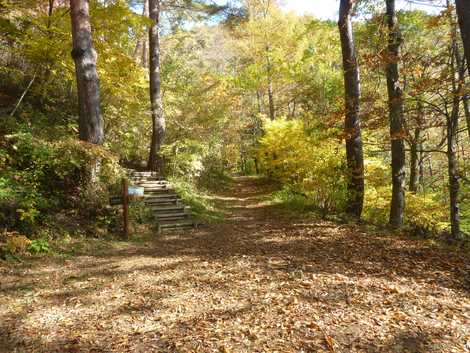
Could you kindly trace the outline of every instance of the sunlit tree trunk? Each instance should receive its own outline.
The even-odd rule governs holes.
[[[161,94],[161,79],[160,56],[160,0],[149,0],[149,13],[152,24],[149,30],[149,41],[150,57],[149,64],[150,86],[150,95],[152,122],[152,133],[148,166],[149,170],[154,170],[161,169],[162,165],[162,159],[158,156],[164,139],[166,127]]]
[[[89,13],[89,7],[88,0],[70,0],[70,9],[72,24],[72,29],[73,45],[72,56],[75,62],[79,109],[79,133],[80,139],[94,144],[102,144],[104,139],[103,124],[100,108],[100,97],[99,80],[96,67],[97,55],[92,44],[92,37]]]
[[[362,213],[364,197],[364,171],[363,148],[361,133],[360,108],[360,85],[359,70],[356,55],[351,17],[352,7],[354,0],[340,0],[339,20],[338,24],[339,28],[342,49],[344,80],[345,94],[345,107],[346,111],[345,124],[346,149],[348,172],[348,204],[347,209],[348,213],[360,218]]]
[[[269,73],[268,82],[268,92],[269,110],[270,120],[275,120],[275,113],[274,96],[272,80],[271,76]]]
[[[406,173],[405,169],[404,120],[403,92],[399,80],[399,72],[398,65],[401,42],[401,37],[397,21],[395,6],[395,0],[386,0],[386,11],[388,30],[388,50],[386,70],[390,128],[391,146],[392,166],[392,197],[389,222],[392,227],[397,228],[401,227],[404,223],[405,201],[405,183]]]

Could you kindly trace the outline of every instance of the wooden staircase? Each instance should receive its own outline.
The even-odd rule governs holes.
[[[190,211],[190,207],[186,206],[170,183],[160,177],[154,172],[147,172],[129,171],[129,178],[132,185],[137,186],[144,187],[144,197],[145,203],[153,212],[157,221],[158,231],[182,229],[197,227],[198,223],[193,219]]]

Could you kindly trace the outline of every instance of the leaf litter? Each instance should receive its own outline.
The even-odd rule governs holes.
[[[164,234],[145,244],[130,243],[103,253],[76,256],[65,261],[51,259],[40,262],[1,266],[0,303],[0,352],[315,352],[450,352],[470,352],[470,265],[469,256],[396,235],[376,234],[356,226],[335,224],[305,217],[294,218],[276,206],[266,205],[262,199],[271,188],[240,177],[231,189],[218,196],[217,201],[227,214],[226,222],[188,231]]]

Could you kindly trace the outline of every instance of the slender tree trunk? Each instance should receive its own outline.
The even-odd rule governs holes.
[[[466,120],[467,130],[469,140],[470,142],[470,111],[469,100],[469,96],[465,91],[465,93],[462,97],[464,112]],[[459,60],[459,69],[458,67],[459,75],[459,79],[462,83],[463,86],[465,86],[465,68],[466,62],[465,58],[461,58],[460,54],[460,50],[456,54],[456,59]],[[458,47],[457,50],[459,50]]]
[[[270,118],[271,120],[275,120],[275,114],[274,97],[272,80],[269,74],[268,81],[268,94],[269,108]]]
[[[264,108],[264,100],[263,93],[259,91],[256,92],[257,96],[257,99],[258,113],[263,113],[265,109]]]
[[[419,184],[421,187],[422,189],[424,186],[424,172],[425,174],[424,167],[424,158],[425,160],[424,154],[422,148],[422,142],[420,142],[419,147],[419,166],[418,171],[419,169],[419,181],[418,179]]]
[[[386,69],[390,127],[392,166],[392,197],[389,222],[392,227],[397,228],[401,227],[404,222],[405,200],[405,182],[406,174],[405,170],[404,121],[404,112],[403,93],[400,85],[398,64],[401,42],[401,37],[397,21],[395,6],[395,0],[386,0],[386,10],[388,29],[388,52]]]
[[[447,142],[448,147],[447,149],[448,165],[449,191],[451,232],[453,239],[458,239],[460,236],[460,226],[459,203],[459,191],[460,189],[458,171],[458,166],[456,148],[456,138],[458,126],[459,104],[454,102],[454,106],[452,112],[451,117],[448,118],[447,127]]]
[[[148,164],[150,170],[162,169],[162,159],[158,156],[164,139],[166,126],[161,94],[160,51],[160,0],[149,0],[149,13],[152,24],[149,30],[149,40],[150,58],[149,62],[150,86],[150,96],[152,120],[152,134]]]
[[[142,57],[141,62],[143,67],[145,68],[149,68],[149,44],[148,37],[144,36],[143,38],[142,45]],[[146,18],[149,17],[149,0],[144,0],[144,6],[143,13]]]
[[[133,56],[136,61],[140,63],[143,67],[148,67],[148,48],[147,44],[148,40],[148,29],[138,38],[136,45]],[[148,0],[144,0],[143,5],[142,17],[148,18],[149,16],[148,4]]]
[[[469,96],[470,95],[466,94],[462,97],[464,110],[466,120],[468,137],[470,142],[470,111],[469,100]]]
[[[460,235],[459,195],[460,187],[458,171],[457,150],[457,141],[459,118],[460,95],[463,88],[463,81],[460,79],[462,75],[462,63],[456,39],[454,34],[453,42],[450,53],[452,57],[451,64],[452,73],[453,97],[452,109],[451,114],[447,116],[447,149],[448,167],[449,199],[451,231],[451,234],[454,239],[459,239]]]
[[[41,105],[45,105],[45,101],[49,94],[48,86],[52,83],[54,79],[54,75],[51,75],[51,67],[53,64],[52,62],[48,62],[41,70],[37,70],[40,72],[38,80],[41,86],[40,90],[41,94],[40,97],[40,101]],[[55,0],[48,0],[48,14],[46,26],[47,32],[47,36],[49,40],[52,40],[54,34],[51,29],[52,23],[52,16],[54,12]]]
[[[461,35],[464,46],[464,51],[467,64],[470,63],[470,0],[455,0],[456,8],[460,30]],[[470,76],[470,66],[467,67],[468,71]]]
[[[345,106],[346,112],[345,123],[346,149],[348,173],[348,201],[347,212],[350,214],[360,218],[362,213],[364,197],[364,171],[363,148],[361,133],[360,108],[360,83],[359,70],[357,62],[353,31],[351,19],[351,13],[354,0],[340,0],[339,22],[338,23],[340,35],[342,51],[345,93]]]
[[[52,17],[54,6],[54,1],[56,0],[48,0],[48,16],[47,25],[47,29],[51,29],[50,28],[52,24]]]
[[[272,73],[272,65],[270,57],[270,53],[271,49],[269,45],[267,46],[266,47],[266,55],[267,71],[268,89],[267,87],[268,93],[268,98],[269,112],[270,120],[275,120],[275,113],[274,94],[273,90]]]
[[[102,144],[104,139],[103,124],[100,108],[100,97],[99,80],[96,67],[97,55],[93,47],[90,21],[88,0],[70,0],[73,45],[72,56],[75,62],[79,109],[79,135],[81,140],[96,144]]]
[[[414,136],[411,142],[410,161],[410,171],[409,190],[413,193],[417,193],[418,189],[419,179],[419,158],[420,136],[420,130],[417,126],[414,131]]]

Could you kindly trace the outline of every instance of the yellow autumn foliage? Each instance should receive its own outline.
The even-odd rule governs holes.
[[[274,121],[264,120],[263,124],[265,133],[261,140],[258,152],[261,168],[267,175],[293,187],[297,191],[303,193],[320,209],[327,211],[338,211],[344,207],[346,192],[344,169],[344,150],[341,144],[337,139],[327,135],[317,136],[308,133],[302,120],[289,120],[282,118]]]

